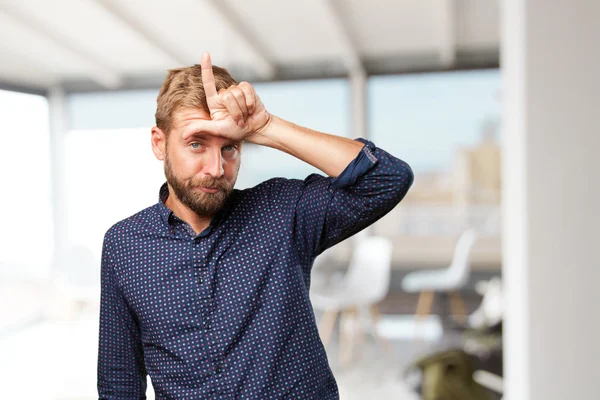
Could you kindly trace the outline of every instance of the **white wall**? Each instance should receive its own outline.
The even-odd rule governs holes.
[[[504,4],[502,63],[504,78],[505,123],[504,183],[505,231],[504,237],[507,316],[505,335],[505,370],[507,398],[517,400],[597,399],[600,392],[600,338],[599,285],[600,279],[600,212],[600,191],[597,158],[600,153],[600,23],[600,3],[594,0],[565,1],[559,0],[506,0]]]

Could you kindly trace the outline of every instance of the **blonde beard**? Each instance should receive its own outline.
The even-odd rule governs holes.
[[[172,169],[168,156],[167,156],[164,163],[165,175],[168,183],[173,190],[175,195],[179,200],[183,204],[199,215],[206,216],[211,216],[217,213],[223,206],[233,190],[233,184],[223,179],[208,179],[200,183],[195,183],[190,180],[184,181],[178,178]],[[207,193],[203,192],[198,188],[203,187],[216,187],[220,190],[216,193]]]

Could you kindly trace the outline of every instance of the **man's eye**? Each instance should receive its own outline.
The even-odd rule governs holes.
[[[195,149],[198,149],[200,147],[200,143],[191,143],[190,146]]]
[[[224,147],[223,146],[223,150],[227,152],[230,152],[235,150],[236,149],[235,146],[231,145],[229,145]]]

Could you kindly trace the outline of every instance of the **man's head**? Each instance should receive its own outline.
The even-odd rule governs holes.
[[[221,208],[233,189],[240,166],[241,142],[235,142],[227,139],[198,132],[184,140],[184,135],[196,120],[211,120],[203,85],[200,64],[189,67],[170,70],[160,90],[157,100],[156,125],[152,130],[152,142],[153,150],[157,158],[164,161],[165,176],[170,187],[178,200],[199,215],[212,216]],[[213,65],[213,71],[217,91],[238,84],[225,69]]]

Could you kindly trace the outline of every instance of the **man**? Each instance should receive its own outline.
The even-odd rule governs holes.
[[[368,142],[329,135],[301,127],[269,114],[249,83],[235,81],[223,68],[212,67],[208,53],[203,55],[201,66],[170,70],[157,99],[156,125],[151,134],[153,153],[163,162],[167,181],[161,188],[158,203],[114,225],[105,235],[102,259],[102,284],[98,370],[99,399],[145,399],[146,375],[150,375],[157,399],[273,399],[318,400],[339,399],[338,390],[319,336],[309,298],[310,272],[315,257],[326,249],[367,227],[392,209],[405,196],[414,178],[409,166]],[[272,179],[248,190],[233,189],[239,168],[243,141],[282,150],[322,170],[329,177],[313,174],[304,180]]]

